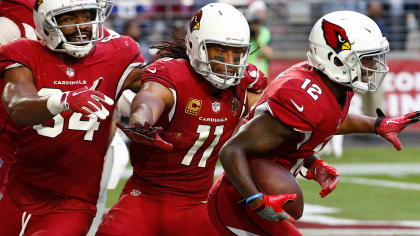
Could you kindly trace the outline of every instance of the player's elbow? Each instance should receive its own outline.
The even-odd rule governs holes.
[[[16,125],[36,125],[44,123],[46,120],[42,122],[37,117],[33,117],[27,109],[16,106],[9,104],[9,105],[5,107],[10,117]]]
[[[16,125],[23,125],[22,122],[21,116],[18,111],[13,105],[10,100],[7,100],[7,99],[3,97],[3,101],[4,107],[10,117]]]
[[[10,111],[12,112],[9,112],[9,114],[13,121],[16,125],[28,125],[28,121],[27,123],[25,119],[19,112]]]
[[[238,146],[228,142],[222,148],[219,153],[219,159],[221,163],[224,168],[227,168],[237,161],[239,159],[246,158],[244,150]]]

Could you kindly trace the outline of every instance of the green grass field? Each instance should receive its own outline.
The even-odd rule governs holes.
[[[415,162],[420,163],[420,149],[414,148],[404,148],[400,151],[398,151],[394,148],[353,148],[351,149],[345,149],[341,158],[337,158],[326,156],[322,158],[331,164],[354,163],[410,163]],[[420,169],[419,174],[420,176]]]
[[[375,180],[382,180],[393,181],[416,184],[420,184],[420,169],[418,174],[405,175],[402,172],[399,176],[386,174],[377,175],[340,176],[341,181],[334,192],[325,198],[321,198],[318,193],[321,189],[317,182],[300,179],[299,180],[304,196],[305,203],[340,209],[338,213],[325,214],[333,217],[363,220],[411,220],[420,221],[420,205],[418,202],[420,195],[420,190],[411,190],[351,183],[345,180],[356,177]],[[322,158],[334,166],[334,164],[359,163],[420,163],[420,149],[410,148],[405,148],[399,152],[392,148],[354,148],[350,149],[345,149],[342,157],[338,159],[333,157],[324,156]],[[112,207],[117,201],[126,180],[121,180],[116,190],[108,190],[107,208]]]

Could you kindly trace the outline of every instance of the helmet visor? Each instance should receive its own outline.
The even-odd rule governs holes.
[[[352,87],[358,89],[363,90],[366,92],[376,92],[379,88],[383,81],[389,69],[386,63],[385,53],[389,51],[389,46],[376,50],[354,51],[348,55],[344,61],[344,64],[349,67],[350,77],[351,78],[350,83]]]

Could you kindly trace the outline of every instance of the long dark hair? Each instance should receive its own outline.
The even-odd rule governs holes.
[[[171,31],[171,37],[175,40],[173,41],[168,41],[164,40],[162,41],[163,45],[159,45],[157,46],[153,45],[149,48],[152,49],[158,49],[157,55],[158,54],[161,58],[165,57],[168,57],[176,59],[184,59],[188,61],[189,61],[189,58],[187,54],[187,48],[185,44],[185,40],[179,36],[173,31]],[[150,64],[156,61],[157,60],[153,60],[140,68],[144,68],[146,67]]]
[[[176,59],[180,59],[180,58],[184,59],[189,60],[189,58],[187,54],[187,48],[185,42],[185,40],[179,36],[173,31],[171,31],[171,37],[175,40],[173,41],[161,41],[165,44],[158,46],[153,46],[149,47],[152,49],[156,49],[160,50],[156,53],[162,57],[170,57]]]

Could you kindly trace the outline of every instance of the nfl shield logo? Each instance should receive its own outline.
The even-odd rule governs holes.
[[[70,68],[67,68],[67,74],[69,77],[73,77],[74,75],[74,70]]]
[[[220,111],[221,107],[219,102],[215,102],[213,103],[212,104],[212,108],[215,113],[216,111],[216,113]]]

